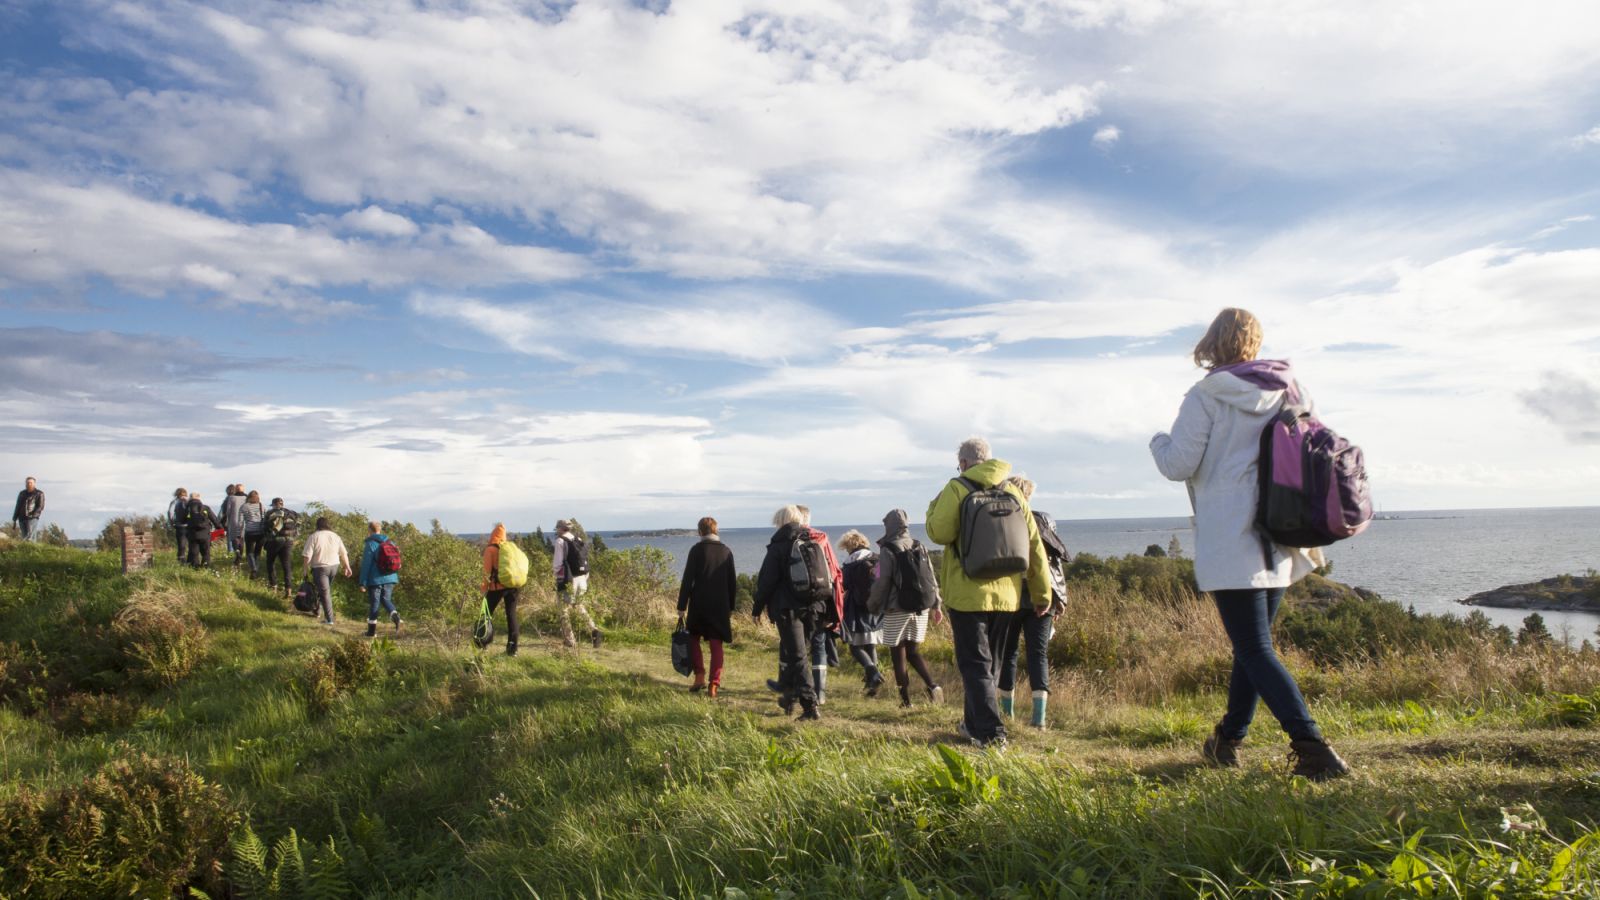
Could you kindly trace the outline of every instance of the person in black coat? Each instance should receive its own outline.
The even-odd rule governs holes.
[[[790,575],[791,552],[799,540],[811,540],[810,531],[797,507],[789,504],[776,512],[773,522],[777,529],[770,541],[758,575],[751,617],[758,621],[763,610],[767,611],[779,634],[780,692],[779,705],[787,715],[798,700],[802,708],[801,720],[815,720],[820,718],[811,670],[807,662],[821,607],[797,597]]]
[[[220,524],[213,510],[203,502],[199,493],[193,493],[190,497],[187,507],[185,520],[189,533],[189,552],[188,563],[195,568],[208,568],[210,564],[212,533]]]
[[[694,682],[689,691],[696,692],[706,688],[710,697],[716,697],[719,690],[723,667],[723,643],[732,643],[731,616],[737,594],[737,577],[732,551],[720,541],[716,519],[706,516],[697,523],[701,540],[688,552],[678,599],[680,621],[694,638],[691,645]],[[710,663],[709,684],[701,647],[702,638],[710,644]]]

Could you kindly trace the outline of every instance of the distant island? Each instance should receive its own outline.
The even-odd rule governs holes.
[[[610,533],[611,538],[632,539],[672,537],[697,537],[699,532],[695,529],[674,528],[670,529],[642,530]]]
[[[1587,576],[1563,575],[1528,584],[1512,585],[1475,594],[1460,602],[1466,605],[1529,610],[1589,612],[1600,613],[1600,577],[1591,574]]]

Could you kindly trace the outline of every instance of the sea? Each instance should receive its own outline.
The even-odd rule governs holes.
[[[1464,615],[1477,608],[1498,624],[1518,628],[1528,611],[1464,606],[1459,602],[1474,593],[1564,574],[1582,575],[1600,567],[1600,507],[1385,512],[1361,535],[1326,548],[1334,580],[1368,589],[1423,613]],[[1193,550],[1193,531],[1189,517],[1160,518],[1058,520],[1057,526],[1071,553],[1087,552],[1101,557],[1143,553],[1151,543],[1166,548],[1174,537],[1185,554]],[[752,571],[759,565],[772,528],[729,528],[721,532],[741,571]],[[1595,639],[1600,629],[1600,614],[1540,611],[1552,634],[1571,640]],[[626,537],[627,532],[600,532],[610,548],[656,545],[680,562],[697,537]],[[853,526],[875,541],[882,533],[882,524],[819,526],[835,540]],[[926,540],[921,524],[912,526],[913,536]]]

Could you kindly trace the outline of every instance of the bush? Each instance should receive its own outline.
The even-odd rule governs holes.
[[[320,713],[326,713],[340,695],[357,688],[376,671],[376,661],[371,644],[364,638],[348,637],[324,650],[314,652],[307,658],[302,677],[297,683],[311,709]]]
[[[25,787],[0,807],[0,857],[7,861],[0,878],[0,894],[45,898],[97,896],[170,896],[188,884],[213,891],[221,887],[222,864],[238,815],[220,786],[206,782],[182,761],[136,754],[109,762],[86,781],[45,794]]]
[[[162,593],[147,593],[134,596],[114,618],[111,630],[126,660],[128,681],[145,688],[171,688],[193,672],[206,655],[209,641],[206,630],[195,615],[175,597]]]

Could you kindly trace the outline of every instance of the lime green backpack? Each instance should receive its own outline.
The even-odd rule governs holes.
[[[524,552],[514,543],[508,540],[499,544],[496,580],[502,588],[519,588],[525,585],[528,579],[529,561]]]

